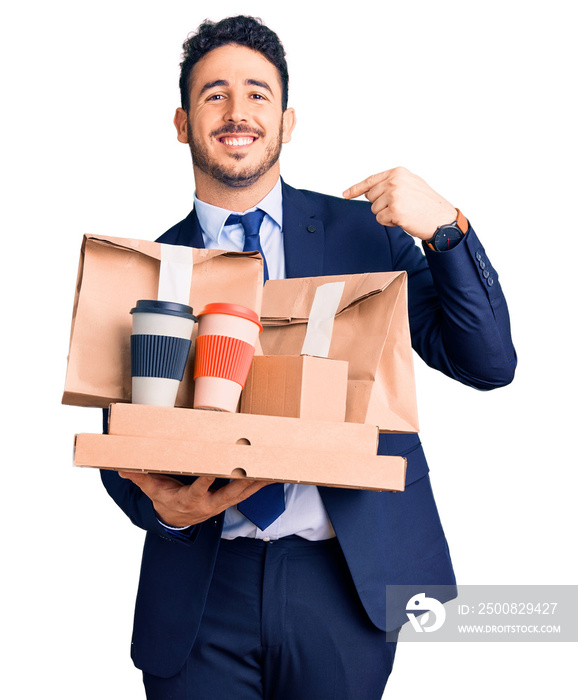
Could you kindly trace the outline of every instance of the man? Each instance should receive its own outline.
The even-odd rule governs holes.
[[[148,698],[283,698],[299,700],[380,699],[393,663],[395,644],[387,634],[405,622],[404,610],[385,613],[386,584],[455,584],[452,566],[430,486],[427,464],[417,435],[380,435],[379,454],[404,454],[408,463],[406,491],[392,494],[285,484],[280,510],[263,522],[250,510],[256,501],[273,511],[273,487],[246,480],[233,481],[216,489],[211,478],[184,479],[103,471],[102,478],[110,494],[136,524],[147,530],[133,635],[133,660],[143,671]],[[279,154],[295,127],[295,112],[287,106],[288,78],[283,49],[276,35],[253,18],[237,17],[203,25],[185,44],[180,83],[182,104],[174,117],[178,140],[191,148],[196,190],[193,212],[159,239],[166,243],[204,247],[262,250],[269,279],[406,269],[409,276],[409,308],[413,347],[430,365],[471,386],[488,390],[512,381],[516,359],[510,337],[507,307],[495,272],[467,219],[418,177],[402,168],[385,171],[347,189],[342,199],[292,189],[280,179]],[[347,201],[364,194],[371,204]],[[415,245],[414,238],[422,240],[425,257]],[[245,220],[236,216],[258,211]]]

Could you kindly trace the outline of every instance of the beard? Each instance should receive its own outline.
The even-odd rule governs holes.
[[[277,139],[268,146],[260,163],[244,169],[240,169],[234,164],[228,167],[213,160],[204,146],[195,141],[189,120],[188,125],[188,142],[194,166],[214,179],[230,187],[240,188],[250,186],[271,169],[280,157],[283,133],[281,124]],[[250,129],[243,125],[230,125],[221,128],[211,133],[210,137],[215,138],[228,134],[233,135],[247,133],[253,134],[263,139],[265,133],[258,129]],[[244,153],[231,153],[230,158],[238,163],[246,157]]]

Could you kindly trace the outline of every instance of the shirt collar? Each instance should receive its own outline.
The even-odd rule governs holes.
[[[212,242],[218,246],[220,242],[221,233],[227,219],[231,213],[242,214],[252,211],[258,208],[262,210],[281,228],[282,226],[282,192],[281,181],[280,177],[270,192],[255,206],[245,212],[234,212],[199,200],[195,193],[194,202],[194,206],[202,231]]]

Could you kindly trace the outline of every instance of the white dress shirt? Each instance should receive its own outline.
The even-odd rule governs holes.
[[[264,211],[265,215],[260,230],[260,241],[267,264],[270,279],[285,279],[285,266],[282,224],[282,192],[280,178],[274,187],[259,204],[246,212],[232,212],[203,202],[195,197],[194,206],[202,231],[205,248],[235,251],[242,251],[244,244],[244,232],[241,224],[224,225],[230,213],[243,214],[258,208]],[[236,506],[226,510],[222,537],[226,539],[245,537],[272,540],[291,535],[296,535],[309,540],[320,540],[334,537],[335,533],[316,486],[309,485],[285,484],[285,510],[282,515],[264,530],[260,529],[238,511]]]

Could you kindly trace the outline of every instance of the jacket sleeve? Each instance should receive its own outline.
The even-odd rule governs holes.
[[[146,531],[166,539],[183,544],[191,544],[195,540],[198,533],[198,527],[193,527],[185,531],[177,531],[166,528],[160,522],[154,509],[152,501],[131,481],[120,477],[115,470],[100,470],[101,479],[105,488],[111,497],[135,525]],[[107,433],[108,419],[108,409],[103,409],[103,432]]]
[[[428,365],[465,384],[481,390],[488,390],[506,385],[513,380],[516,366],[516,353],[512,342],[508,309],[497,274],[474,230],[470,227],[463,239],[451,250],[440,252],[433,251],[424,244],[425,256],[419,251],[412,238],[400,229],[388,227],[395,269],[407,270],[409,278],[409,316],[413,347]]]

